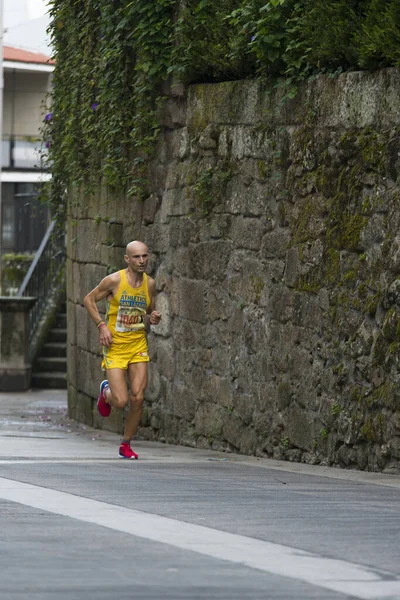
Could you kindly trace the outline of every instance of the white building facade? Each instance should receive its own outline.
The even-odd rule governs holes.
[[[4,91],[3,96],[3,112],[1,192],[2,253],[17,252],[15,253],[34,252],[38,248],[48,225],[48,216],[46,207],[40,204],[36,196],[41,182],[49,177],[42,167],[41,153],[46,149],[41,147],[40,132],[46,112],[46,100],[51,89],[51,77],[54,66],[49,57],[42,54],[4,45],[3,52]]]

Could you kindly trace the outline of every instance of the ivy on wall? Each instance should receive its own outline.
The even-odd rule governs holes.
[[[162,85],[167,79],[187,83],[253,77],[283,77],[289,85],[316,73],[400,65],[400,6],[397,0],[234,0],[126,0],[51,0],[50,5],[51,24],[50,29],[56,63],[51,107],[43,125],[43,141],[47,148],[52,180],[46,192],[55,216],[64,219],[66,190],[74,186],[84,188],[89,194],[102,180],[114,189],[141,197],[146,192],[146,164],[154,149],[159,129],[159,110],[162,103]]]
[[[140,195],[143,191],[146,157],[150,154],[158,132],[157,112],[160,96],[160,83],[167,78],[173,41],[172,23],[175,0],[126,1],[122,0],[53,0],[50,11],[51,21],[50,29],[56,62],[50,112],[46,115],[43,130],[43,139],[48,151],[48,159],[53,179],[46,192],[55,215],[63,218],[65,207],[64,196],[70,186],[83,187],[88,194],[103,180],[112,188]]]

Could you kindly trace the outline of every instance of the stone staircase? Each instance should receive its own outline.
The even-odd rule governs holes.
[[[42,389],[67,389],[67,357],[66,359],[67,346],[66,308],[64,304],[56,315],[55,323],[49,332],[45,342],[35,360],[32,370],[32,387]]]

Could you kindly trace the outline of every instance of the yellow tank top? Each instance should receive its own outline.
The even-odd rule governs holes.
[[[150,299],[148,291],[148,286],[147,275],[143,273],[143,280],[141,286],[136,288],[132,288],[127,281],[125,270],[120,270],[120,285],[115,295],[111,300],[107,301],[106,320],[108,326],[112,334],[113,339],[113,343],[119,341],[125,343],[136,340],[145,334],[145,325],[144,318],[150,305]]]

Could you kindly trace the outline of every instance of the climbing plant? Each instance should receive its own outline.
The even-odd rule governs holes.
[[[342,70],[400,65],[400,11],[397,0],[240,0],[121,0],[50,0],[50,30],[56,63],[50,109],[43,124],[43,142],[48,151],[47,158],[53,178],[45,191],[55,215],[64,218],[66,191],[74,186],[90,193],[102,180],[111,188],[141,197],[146,193],[146,165],[154,150],[159,130],[160,114],[163,102],[163,82],[190,83],[248,77],[277,77],[291,83],[322,72],[338,73]]]
[[[48,150],[48,161],[52,174],[52,181],[46,191],[55,214],[63,214],[65,190],[70,186],[83,187],[88,194],[103,180],[112,188],[139,195],[144,192],[146,159],[151,152],[158,130],[157,113],[161,97],[161,82],[167,78],[173,39],[172,22],[176,0],[147,0],[127,2],[123,0],[53,0],[50,5],[51,24],[50,29],[56,64],[53,83],[50,112],[46,115],[43,128],[43,140]]]

